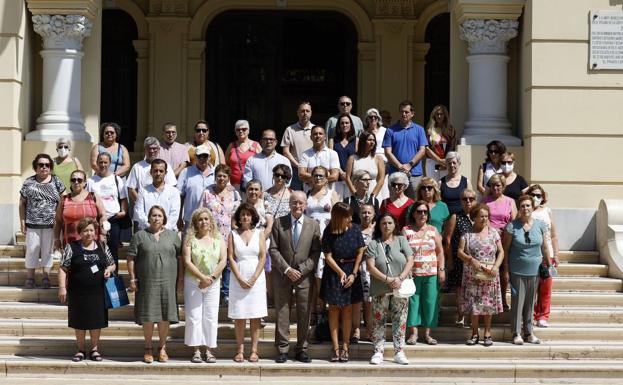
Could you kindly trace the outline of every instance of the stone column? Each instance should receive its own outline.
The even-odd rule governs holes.
[[[415,118],[416,122],[424,127],[428,122],[428,116],[426,116],[425,105],[425,84],[426,76],[425,72],[426,62],[426,56],[430,48],[430,43],[413,42],[414,78],[414,100],[416,113]]]
[[[500,140],[508,146],[521,145],[521,140],[512,134],[511,125],[507,118],[507,64],[510,58],[506,54],[506,46],[508,41],[517,36],[518,21],[514,20],[478,19],[466,19],[460,25],[460,38],[468,42],[469,52],[467,59],[469,66],[468,119],[465,123],[463,138],[463,144],[485,144],[494,139]]]
[[[137,54],[137,109],[136,132],[136,136],[134,144],[135,151],[140,151],[143,147],[144,138],[148,136],[148,103],[149,81],[149,40],[134,40],[133,45]]]
[[[86,132],[80,108],[81,96],[81,76],[82,42],[84,38],[90,35],[92,23],[86,16],[72,14],[68,15],[57,15],[37,14],[32,16],[33,26],[34,31],[43,37],[43,49],[40,53],[43,59],[42,113],[37,120],[36,130],[25,135],[28,140],[47,141],[54,141],[60,137],[66,137],[73,141],[91,141],[91,135]]]
[[[187,41],[188,60],[187,65],[187,98],[185,118],[186,125],[178,127],[178,136],[180,141],[192,141],[194,137],[194,128],[192,125],[196,120],[205,119],[205,107],[203,101],[205,101],[205,79],[203,76],[203,69],[205,65],[205,55],[206,41]]]

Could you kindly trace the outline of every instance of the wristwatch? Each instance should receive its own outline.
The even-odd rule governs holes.
[[[414,160],[410,160],[408,163],[409,165],[413,167],[415,164],[416,163],[412,161]]]
[[[440,267],[439,269],[438,267],[438,270],[443,272],[444,270],[445,272],[445,268],[444,267]]]

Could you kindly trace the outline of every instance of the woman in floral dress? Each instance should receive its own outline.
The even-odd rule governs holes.
[[[463,262],[464,267],[463,272],[461,298],[459,302],[462,314],[471,314],[472,336],[466,341],[466,345],[476,345],[479,340],[479,315],[483,316],[485,325],[483,345],[492,346],[491,330],[492,316],[503,311],[500,285],[499,268],[503,261],[504,255],[500,237],[497,231],[489,225],[490,210],[486,204],[479,204],[470,211],[470,216],[473,222],[473,232],[464,234],[459,242],[458,255]]]

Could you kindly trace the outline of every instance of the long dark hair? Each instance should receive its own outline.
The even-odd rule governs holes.
[[[356,153],[357,156],[361,158],[370,157],[374,157],[376,153],[377,143],[375,134],[369,131],[365,130],[359,135],[359,144]],[[375,142],[374,146],[368,155],[365,155],[367,139],[370,137],[374,138],[374,142]]]
[[[348,141],[351,141],[355,139],[355,129],[352,118],[351,119],[350,114],[340,114],[337,119],[336,126],[334,134],[334,141],[341,141],[343,138],[343,132],[340,125],[340,120],[344,117],[348,118],[348,119],[350,123],[351,129],[348,136]]]

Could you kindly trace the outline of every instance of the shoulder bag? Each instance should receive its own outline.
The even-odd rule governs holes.
[[[407,278],[401,282],[400,288],[394,289],[392,293],[395,297],[400,298],[408,298],[414,295],[416,291],[415,282],[411,279]],[[384,250],[379,242],[378,246],[385,258],[386,266],[387,270],[387,274],[391,276],[391,270],[389,262],[390,260],[387,253],[386,254]]]

